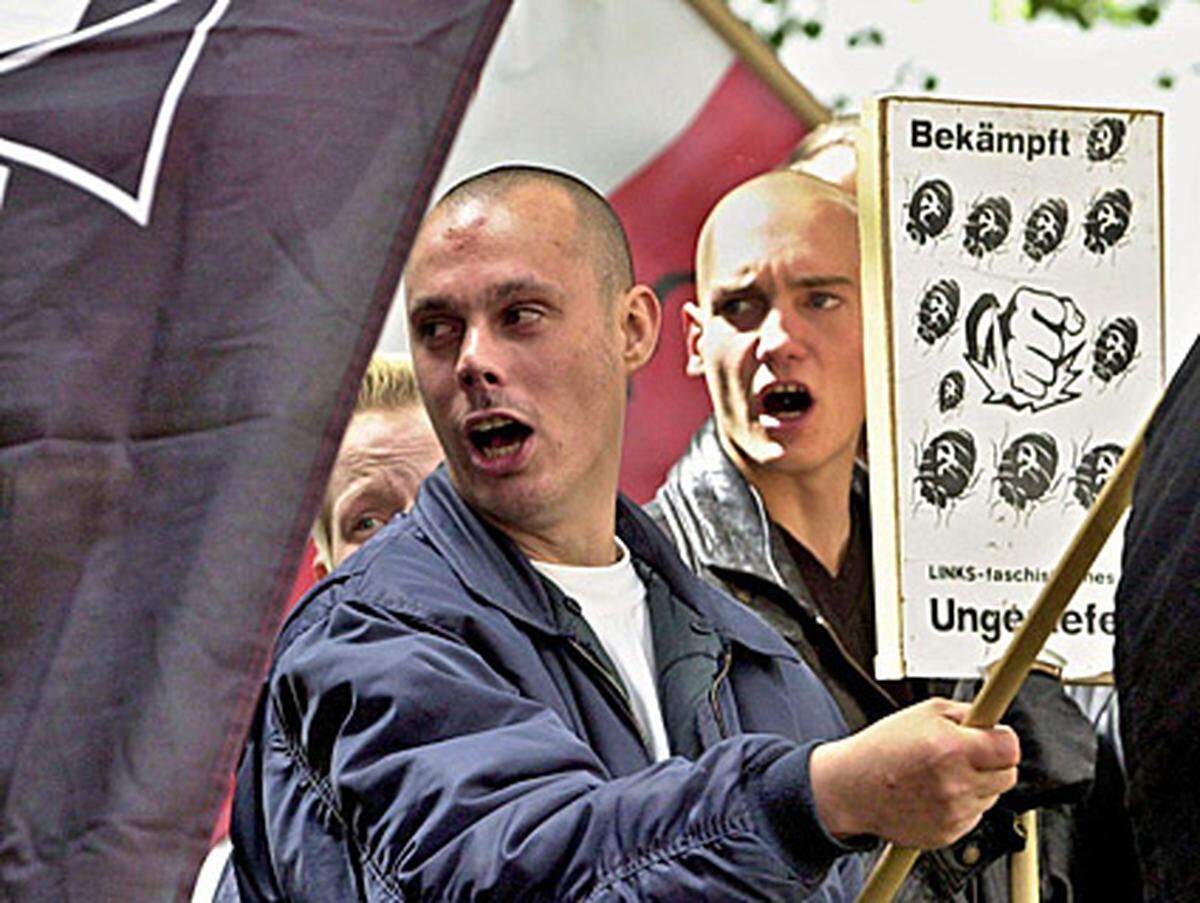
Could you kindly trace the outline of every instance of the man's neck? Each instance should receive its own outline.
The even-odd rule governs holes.
[[[810,551],[833,577],[839,573],[851,535],[850,496],[853,474],[853,457],[842,461],[831,461],[818,471],[801,474],[772,472],[769,468],[752,467],[742,472],[759,492],[771,519]]]
[[[567,523],[562,522],[533,525],[513,525],[498,521],[481,512],[482,516],[507,535],[528,558],[535,561],[576,566],[602,566],[612,564],[620,557],[615,537],[615,502],[602,517],[580,518],[577,522]]]

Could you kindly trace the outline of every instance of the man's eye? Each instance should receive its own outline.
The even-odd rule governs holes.
[[[507,308],[504,312],[503,319],[506,325],[518,327],[532,325],[542,319],[544,314],[540,308],[530,305],[523,305]]]
[[[752,328],[763,316],[764,305],[760,299],[749,297],[734,297],[719,302],[715,308],[715,313],[738,328]]]
[[[377,531],[382,528],[385,524],[384,520],[380,517],[370,515],[358,518],[351,526],[351,533],[356,536],[364,533],[372,533]]]
[[[809,297],[809,307],[819,310],[828,310],[836,308],[844,303],[843,299],[839,296],[835,294],[824,292],[813,292]]]
[[[419,341],[425,344],[439,344],[451,339],[456,332],[455,324],[448,320],[431,320],[420,321],[415,327],[415,333]]]

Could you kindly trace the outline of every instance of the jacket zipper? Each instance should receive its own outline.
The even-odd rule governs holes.
[[[899,710],[901,706],[884,687],[879,684],[850,654],[836,633],[823,616],[815,610],[813,605],[814,611],[813,616],[816,623],[831,640],[846,662],[865,680],[867,684],[895,709]]]
[[[727,677],[731,667],[732,656],[727,649],[722,654],[721,666],[715,679],[709,691],[709,700],[717,723],[718,731],[722,739],[728,738],[729,734],[725,722],[723,712],[720,705],[719,692],[722,684]]]
[[[568,639],[570,644],[601,679],[602,684],[613,698],[621,715],[633,729],[643,750],[651,763],[655,760],[649,741],[635,715],[625,690],[614,678],[607,669],[585,646],[572,636]]]
[[[816,623],[832,641],[842,657],[861,678],[896,710],[901,706],[850,654],[836,633],[814,604],[808,603]],[[783,589],[789,598],[794,598],[791,592],[786,589],[786,584],[775,562],[770,545],[770,522],[764,505],[757,491],[751,487],[751,494],[760,520],[761,534],[765,539],[766,545],[764,557],[770,568],[777,586]]]

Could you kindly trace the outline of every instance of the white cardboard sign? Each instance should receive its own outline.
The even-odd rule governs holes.
[[[911,98],[884,98],[868,104],[860,191],[878,650],[878,676],[968,677],[999,657],[1080,523],[1116,460],[1160,394],[1163,368],[1162,116],[1154,112],[991,104]],[[1120,565],[1120,524],[1047,643],[1046,657],[1061,664],[1068,679],[1096,678],[1111,671],[1114,592]]]

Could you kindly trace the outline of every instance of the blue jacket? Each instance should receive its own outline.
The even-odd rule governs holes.
[[[808,776],[808,756],[817,740],[843,734],[843,722],[828,694],[792,650],[756,617],[692,576],[640,509],[620,499],[617,526],[647,587],[661,702],[675,757],[655,765],[630,714],[624,691],[575,604],[538,576],[514,545],[469,510],[441,469],[425,482],[412,516],[396,520],[304,599],[282,631],[239,771],[232,830],[237,881],[242,900],[571,899],[854,899],[862,879],[860,858],[828,835],[816,820]]]

